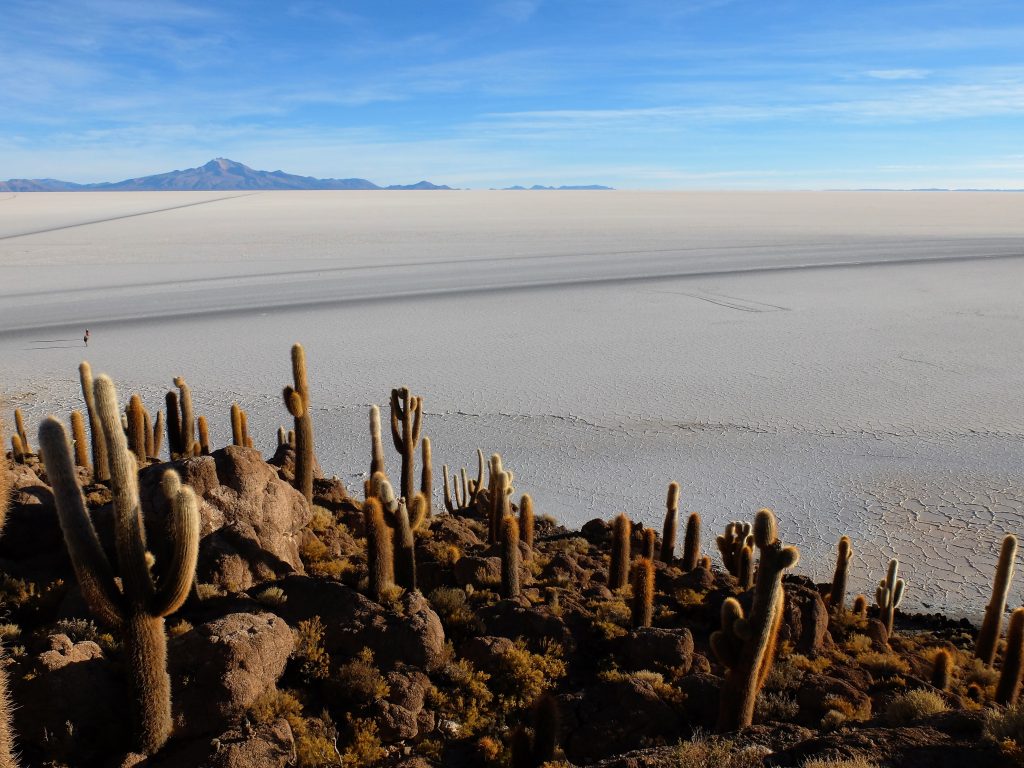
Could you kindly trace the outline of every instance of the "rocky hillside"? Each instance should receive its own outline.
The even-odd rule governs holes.
[[[1017,540],[1008,536],[986,625],[980,634],[967,623],[900,613],[900,597],[927,574],[900,574],[895,560],[873,599],[845,594],[853,542],[839,542],[835,581],[819,585],[798,574],[799,558],[767,509],[721,533],[702,531],[699,515],[679,516],[679,486],[669,485],[663,530],[647,529],[612,511],[572,532],[533,506],[527,477],[480,453],[468,471],[435,471],[422,400],[401,388],[390,393],[390,452],[378,408],[371,410],[366,486],[356,496],[318,464],[304,352],[296,346],[274,456],[256,451],[244,411],[231,404],[232,445],[209,445],[207,414],[196,415],[187,382],[179,378],[160,407],[117,393],[112,382],[82,366],[83,408],[69,416],[70,434],[57,419],[30,426],[17,413],[11,451],[0,463],[0,493],[12,486],[0,547],[0,599],[9,703],[0,710],[0,765],[45,766],[514,766],[831,766],[1013,766],[1024,756],[1024,712],[1017,704],[1024,651],[1024,608],[1012,613],[1006,642],[999,640]]]

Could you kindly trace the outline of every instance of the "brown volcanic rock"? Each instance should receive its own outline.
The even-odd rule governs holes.
[[[169,667],[174,687],[174,703],[179,736],[216,732],[236,722],[262,694],[274,687],[283,672],[294,645],[293,633],[283,619],[271,613],[232,613],[191,630],[170,640],[168,649]]]
[[[272,467],[265,463],[257,451],[236,446],[228,446],[209,455],[149,468],[140,475],[140,491],[147,514],[147,527],[159,526],[167,512],[167,506],[158,485],[166,469],[173,467],[199,496],[202,536],[197,578],[200,583],[212,583],[229,591],[240,591],[287,574],[304,572],[299,555],[299,532],[311,519],[312,511],[300,493],[280,479]]]

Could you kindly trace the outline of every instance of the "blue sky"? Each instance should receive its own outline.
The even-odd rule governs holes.
[[[221,155],[258,168],[322,176],[369,178],[382,184],[429,180],[470,188],[530,184],[604,183],[624,188],[1024,187],[1024,4],[1018,0],[891,0],[446,0],[167,2],[156,0],[3,0],[0,4],[0,177],[56,177],[81,182],[119,179],[197,165]]]

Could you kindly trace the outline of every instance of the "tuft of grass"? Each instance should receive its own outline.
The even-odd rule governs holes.
[[[925,717],[946,711],[948,707],[944,699],[934,692],[921,689],[916,689],[897,695],[889,704],[885,713],[885,719],[888,724],[894,726],[906,725]]]

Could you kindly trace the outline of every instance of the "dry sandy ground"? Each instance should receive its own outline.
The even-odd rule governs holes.
[[[358,488],[368,463],[366,420],[369,403],[385,404],[390,387],[405,383],[424,396],[436,463],[466,464],[477,446],[502,453],[540,509],[572,525],[623,510],[650,523],[660,522],[665,485],[673,478],[682,484],[684,508],[703,512],[707,547],[725,522],[769,505],[778,511],[783,538],[803,547],[801,570],[824,580],[831,569],[835,539],[844,532],[855,539],[854,588],[871,593],[889,557],[900,556],[908,583],[906,605],[977,615],[985,604],[999,541],[1005,532],[1024,533],[1024,412],[1018,390],[1024,375],[1024,195],[972,193],[733,193],[298,192],[292,193],[21,194],[0,200],[0,346],[3,392],[33,416],[80,407],[76,377],[82,327],[94,331],[88,355],[95,368],[114,374],[124,396],[137,388],[154,409],[176,374],[186,375],[220,442],[229,434],[228,405],[235,398],[250,410],[261,448],[271,450],[276,426],[288,420],[278,393],[289,377],[287,346],[301,339],[310,359],[318,447],[324,468]],[[1024,578],[1010,595],[1020,605]]]

